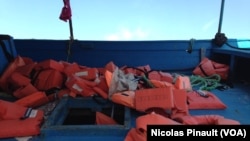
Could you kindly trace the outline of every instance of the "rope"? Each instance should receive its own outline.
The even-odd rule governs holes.
[[[199,90],[205,90],[210,91],[217,88],[218,86],[222,86],[220,84],[221,77],[217,74],[215,74],[210,76],[204,77],[197,75],[192,75],[190,76],[190,80],[192,87],[198,87]]]

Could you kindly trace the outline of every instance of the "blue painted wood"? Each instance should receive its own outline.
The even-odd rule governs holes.
[[[108,62],[112,61],[118,66],[122,66],[126,65],[131,66],[135,66],[150,65],[152,69],[157,69],[171,71],[181,71],[186,70],[191,71],[200,61],[200,52],[201,48],[206,48],[206,56],[210,57],[212,45],[210,40],[202,40],[194,41],[193,49],[191,53],[186,52],[190,45],[190,40],[185,40],[181,41],[75,41],[72,46],[71,54],[69,62],[76,62],[82,65],[93,67],[101,67],[105,66]],[[57,60],[66,60],[67,56],[67,41],[57,40],[21,40],[19,39],[15,41],[17,49],[20,55],[33,58],[34,60],[39,61],[49,58]]]
[[[249,59],[250,57],[250,48],[243,48],[246,47],[249,45],[250,40],[245,39],[245,40],[230,39],[229,41],[228,39],[228,44],[224,44],[222,47],[218,48],[213,48],[212,50],[213,54],[222,54],[230,56],[230,62],[229,60],[230,70],[230,78],[232,79],[236,79],[235,76],[235,69],[236,65],[235,65],[237,62],[237,58],[245,58]],[[240,47],[243,45],[243,46],[241,49]],[[245,69],[243,68],[245,67],[241,68],[239,69]]]
[[[0,75],[0,77],[8,66],[8,64],[13,60],[10,60],[14,58],[18,55],[17,54],[15,46],[13,39],[13,37],[9,35],[4,35],[0,34],[0,43],[1,41],[0,48]]]

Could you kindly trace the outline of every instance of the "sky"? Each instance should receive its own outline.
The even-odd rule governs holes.
[[[192,38],[197,39],[212,39],[218,30],[221,4],[221,0],[70,0],[71,7],[74,39],[83,40],[188,40]],[[69,22],[62,21],[59,18],[63,4],[63,0],[0,0],[0,34],[8,34],[18,39],[55,39],[64,40],[70,38]],[[221,32],[226,34],[227,38],[250,38],[250,0],[225,0]]]

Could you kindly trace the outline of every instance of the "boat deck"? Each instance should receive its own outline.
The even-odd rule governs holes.
[[[190,114],[194,115],[211,114],[216,114],[221,115],[227,118],[233,119],[238,121],[242,124],[250,124],[250,89],[249,84],[245,84],[241,83],[237,82],[239,83],[234,83],[234,87],[223,91],[217,90],[218,89],[211,91],[218,96],[223,103],[226,104],[227,108],[223,110],[190,110]]]
[[[135,127],[136,118],[143,114],[133,110],[125,107],[125,110],[119,112],[125,112],[121,115],[124,116],[124,122],[120,125],[109,125],[105,126],[101,125],[77,125],[77,123],[73,125],[66,125],[63,120],[67,114],[62,110],[64,104],[71,101],[66,98],[60,101],[56,106],[54,110],[48,117],[46,121],[41,129],[41,135],[32,139],[37,140],[61,140],[59,141],[68,140],[91,140],[93,141],[98,140],[102,140],[123,141],[125,138],[130,128]],[[223,91],[216,89],[210,92],[214,93],[227,107],[227,108],[223,110],[189,110],[191,115],[218,115],[223,116],[226,118],[233,119],[239,121],[243,125],[250,125],[250,88],[248,83],[234,82],[234,88],[230,88]],[[74,107],[80,106],[91,107],[95,107],[95,102],[91,99],[84,99],[89,102],[83,102],[80,98],[81,104],[79,105],[76,100],[70,104]],[[12,138],[7,140],[17,140]]]

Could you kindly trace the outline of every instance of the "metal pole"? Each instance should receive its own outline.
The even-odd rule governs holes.
[[[69,23],[70,33],[70,40],[73,41],[74,39],[73,30],[72,21],[73,20],[69,19]]]
[[[224,6],[225,0],[222,0],[221,3],[220,15],[219,22],[218,33],[221,33],[221,29],[223,18]]]
[[[71,55],[71,47],[73,43],[74,39],[73,30],[72,21],[70,17],[69,21],[70,35],[70,39],[68,44],[67,55],[67,60],[68,62]]]

